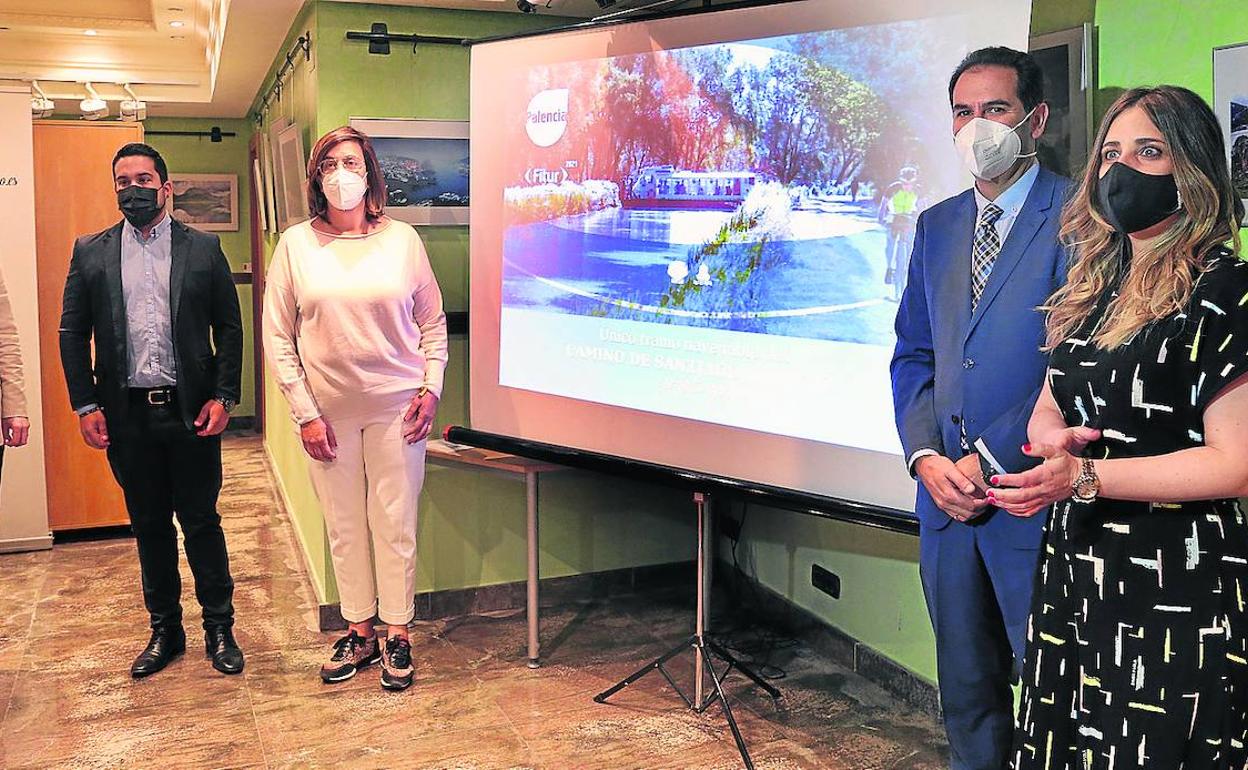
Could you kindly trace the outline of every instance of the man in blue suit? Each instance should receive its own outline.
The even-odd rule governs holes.
[[[1048,118],[1039,66],[1029,55],[1004,48],[987,48],[970,54],[952,75],[949,89],[956,149],[975,178],[974,187],[925,211],[918,219],[907,285],[896,318],[897,344],[891,366],[896,419],[907,463],[919,482],[915,511],[921,523],[920,570],[937,646],[938,678],[953,770],[1001,770],[1006,767],[1013,720],[1011,678],[1022,659],[1033,580],[1045,517],[1017,518],[987,504],[985,476],[1028,468],[1035,463],[1023,454],[1028,421],[1046,371],[1043,314],[1037,310],[1065,279],[1066,262],[1057,231],[1069,181],[1040,168],[1033,157]]]

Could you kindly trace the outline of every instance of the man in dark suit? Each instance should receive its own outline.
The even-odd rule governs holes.
[[[1048,116],[1041,71],[1029,54],[991,47],[970,54],[952,75],[949,91],[956,147],[975,179],[974,187],[925,211],[918,219],[907,285],[896,317],[897,345],[891,367],[896,419],[907,463],[919,482],[915,509],[920,522],[920,572],[936,639],[938,678],[953,770],[999,770],[1006,767],[1012,728],[1012,670],[1022,660],[1031,593],[1045,517],[1017,518],[988,505],[985,476],[1021,470],[1035,464],[1023,454],[1028,422],[1045,374],[1044,315],[1036,309],[1065,281],[1066,259],[1058,238],[1060,214],[1069,182],[1041,168],[1033,159]]]
[[[138,548],[145,604],[151,618],[152,638],[130,668],[136,678],[156,673],[185,650],[176,533],[172,516],[177,516],[203,617],[206,653],[217,670],[231,675],[243,671],[244,658],[233,636],[233,586],[224,536],[216,506],[222,480],[221,435],[240,394],[243,337],[239,304],[230,268],[215,235],[198,232],[172,219],[165,208],[172,191],[164,159],[149,145],[134,143],[122,147],[114,158],[113,175],[123,221],[104,231],[77,239],[65,287],[60,332],[60,351],[72,405],[79,416],[82,435],[89,447],[106,450],[112,471],[122,489]]]

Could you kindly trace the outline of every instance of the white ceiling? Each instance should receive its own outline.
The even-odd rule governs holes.
[[[150,115],[190,117],[244,117],[289,30],[305,0],[0,0],[0,81],[38,81],[50,98],[57,100],[57,112],[74,113],[85,94],[83,82],[92,82],[102,97],[112,102],[125,97],[121,85],[129,82],[138,96],[148,102]],[[512,12],[519,13],[514,0],[341,0],[350,2]],[[584,18],[602,14],[594,0],[534,0],[539,14]],[[628,7],[642,0],[624,0],[618,7]]]

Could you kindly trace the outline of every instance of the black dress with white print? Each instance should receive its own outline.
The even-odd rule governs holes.
[[[1015,770],[1248,769],[1248,522],[1237,500],[1208,500],[1175,504],[1097,500],[1086,505],[1069,500],[1056,504],[1047,528],[1033,601],[1012,764]],[[1199,277],[1185,311],[1151,324],[1115,350],[1100,350],[1091,340],[1114,294],[1099,302],[1085,323],[1052,353],[1047,380],[1068,425],[1100,428],[1103,437],[1087,447],[1087,457],[1118,458],[1161,455],[1204,445],[1203,411],[1221,389],[1248,370],[1248,265],[1225,251]]]

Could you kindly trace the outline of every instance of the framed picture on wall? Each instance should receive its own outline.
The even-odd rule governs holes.
[[[1213,58],[1214,109],[1219,119],[1226,141],[1232,183],[1240,197],[1248,208],[1248,42],[1214,49]],[[1248,219],[1243,223],[1248,226]]]
[[[278,137],[281,131],[288,127],[292,123],[288,118],[278,117],[272,120],[265,135],[266,153],[271,169],[271,180],[272,212],[271,225],[273,233],[280,233],[282,229],[282,224],[286,219],[286,215],[282,190],[282,168],[278,154]]]
[[[1029,44],[1030,52],[1040,65],[1044,75],[1044,92],[1051,111],[1047,128],[1039,143],[1038,159],[1045,168],[1068,177],[1077,178],[1086,164],[1092,133],[1092,98],[1095,88],[1093,45],[1093,28],[1090,23],[1080,27],[1032,37]]]
[[[261,161],[259,157],[253,158],[252,179],[252,193],[255,204],[255,210],[258,216],[257,229],[261,232],[268,231],[268,224],[267,203],[265,197],[265,183]]]
[[[468,121],[351,118],[350,125],[368,135],[373,142],[387,187],[387,213],[396,219],[418,225],[467,225],[469,221],[469,160]]]
[[[272,152],[272,143],[268,133],[260,132],[260,159],[262,167],[263,189],[262,203],[266,209],[267,214],[265,223],[267,231],[275,234],[279,232],[279,219],[276,206],[275,183],[275,168]]]
[[[308,218],[306,198],[306,157],[304,153],[301,127],[296,123],[291,123],[277,132],[274,150],[275,165],[278,169],[278,185],[276,190],[279,201],[279,229],[284,230],[293,225]]]
[[[170,173],[169,178],[173,188],[172,216],[179,221],[198,229],[208,231],[239,231],[238,202],[238,176],[233,174],[184,174]]]

